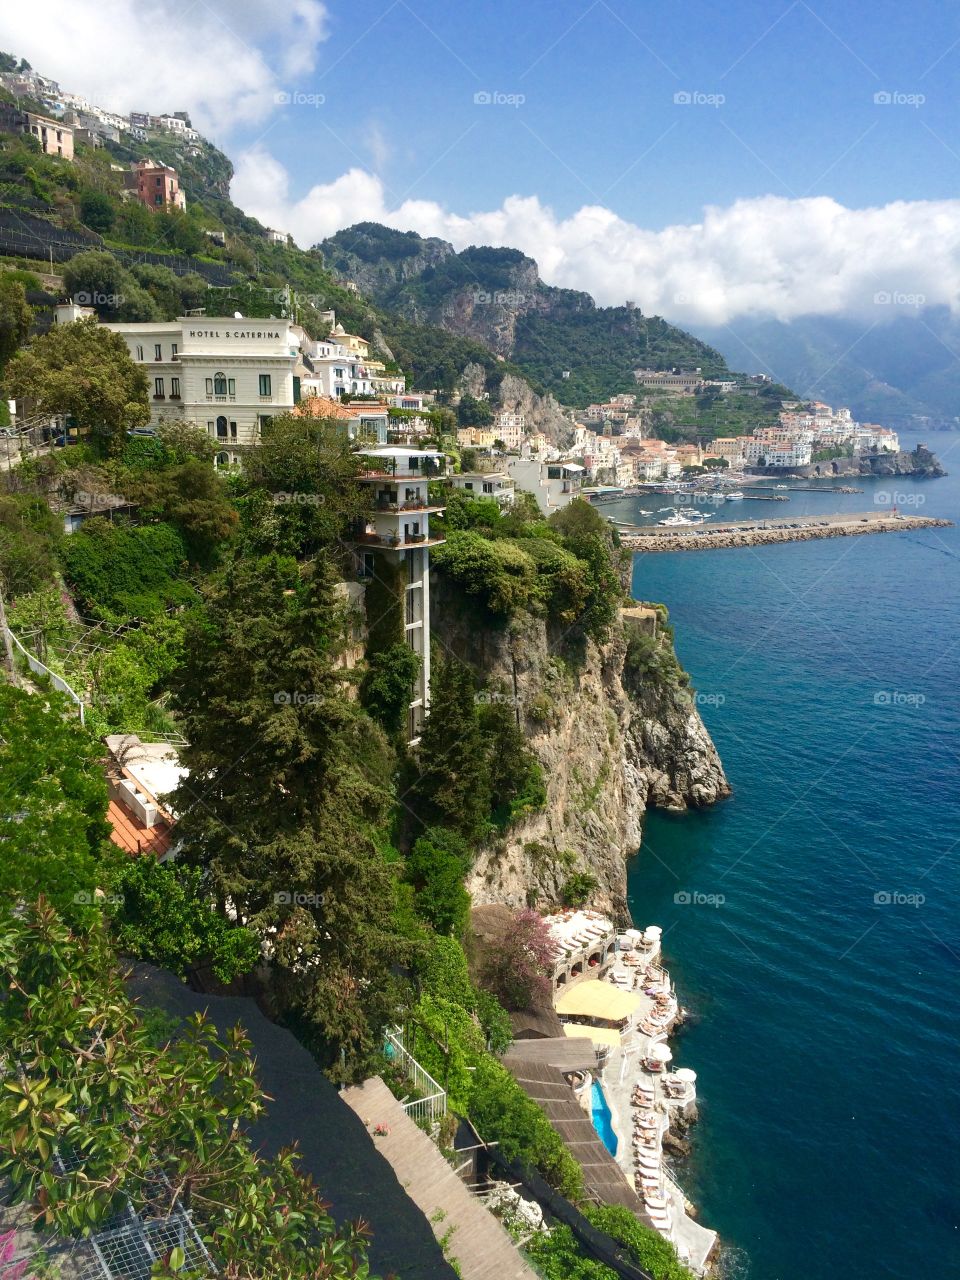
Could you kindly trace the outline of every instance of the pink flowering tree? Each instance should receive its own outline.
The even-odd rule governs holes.
[[[548,1001],[551,993],[551,976],[558,949],[548,928],[535,910],[527,908],[517,913],[510,929],[488,956],[483,973],[483,984],[493,992],[506,1008],[516,1010],[539,1006]]]

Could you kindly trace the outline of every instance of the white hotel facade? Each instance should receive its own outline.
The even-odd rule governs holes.
[[[253,444],[260,439],[263,425],[278,414],[291,410],[300,397],[300,350],[303,331],[289,319],[244,319],[203,317],[182,317],[170,322],[112,323],[106,326],[123,337],[133,359],[148,374],[152,424],[184,419],[206,429],[220,448],[216,459],[219,466],[238,461],[237,446]]]

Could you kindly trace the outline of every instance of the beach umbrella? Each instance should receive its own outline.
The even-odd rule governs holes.
[[[672,1060],[672,1052],[666,1044],[660,1043],[654,1043],[649,1046],[646,1055],[649,1059],[665,1064]]]
[[[689,1068],[679,1068],[674,1072],[675,1078],[683,1082],[692,1084],[695,1083],[697,1077],[695,1071]]]

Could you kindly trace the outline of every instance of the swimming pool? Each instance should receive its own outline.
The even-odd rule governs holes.
[[[599,1082],[594,1079],[591,1089],[591,1113],[593,1126],[611,1155],[616,1156],[618,1145],[618,1140],[613,1128],[610,1108]]]

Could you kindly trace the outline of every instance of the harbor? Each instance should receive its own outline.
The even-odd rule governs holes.
[[[644,552],[711,549],[763,545],[782,542],[885,533],[892,533],[951,526],[953,521],[939,518],[872,511],[846,514],[797,516],[792,518],[743,520],[709,525],[699,522],[681,526],[642,526],[613,522],[625,547]]]

